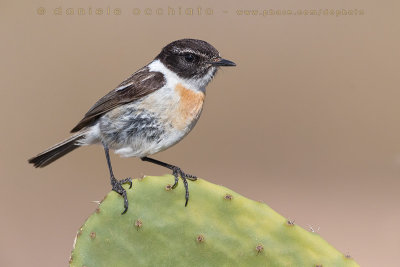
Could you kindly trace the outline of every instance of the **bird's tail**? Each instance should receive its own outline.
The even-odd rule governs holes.
[[[61,157],[74,150],[82,145],[79,141],[85,138],[85,137],[84,133],[79,133],[79,134],[71,136],[70,138],[59,143],[50,148],[27,161],[32,164],[37,168],[40,167],[44,167],[48,165]]]

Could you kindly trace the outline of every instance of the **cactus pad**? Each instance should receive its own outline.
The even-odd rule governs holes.
[[[121,215],[123,200],[116,192],[110,192],[78,232],[69,266],[90,267],[113,266],[237,266],[300,267],[359,266],[353,260],[338,251],[321,238],[318,234],[307,231],[289,221],[274,211],[265,204],[248,199],[224,187],[212,184],[202,179],[189,183],[190,199],[188,206],[184,208],[184,189],[181,182],[173,191],[167,184],[173,182],[173,177],[168,175],[163,177],[148,177],[133,180],[133,188],[127,191],[130,205],[127,214]]]

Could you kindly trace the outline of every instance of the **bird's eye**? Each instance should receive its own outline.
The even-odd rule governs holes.
[[[184,55],[184,57],[185,61],[190,63],[194,61],[195,59],[195,55],[191,53],[188,53]]]

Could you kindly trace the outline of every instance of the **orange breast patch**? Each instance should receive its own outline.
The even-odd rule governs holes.
[[[175,88],[175,92],[176,90],[180,96],[179,111],[180,118],[177,126],[178,128],[185,127],[189,124],[195,119],[197,119],[202,109],[204,101],[205,96],[203,92],[198,92],[185,88],[182,84],[178,84]]]

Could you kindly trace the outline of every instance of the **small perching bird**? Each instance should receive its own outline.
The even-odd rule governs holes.
[[[125,189],[121,185],[128,182],[132,188],[132,178],[117,180],[113,173],[109,155],[109,149],[123,157],[138,157],[146,161],[169,168],[173,173],[175,180],[173,188],[177,186],[179,176],[183,180],[186,192],[185,197],[187,206],[189,195],[187,180],[197,180],[196,176],[187,174],[178,167],[148,157],[174,145],[184,138],[194,127],[200,116],[203,106],[205,95],[205,88],[215,75],[219,66],[236,66],[233,62],[222,58],[217,50],[211,45],[205,41],[193,39],[182,39],[173,42],[164,47],[153,61],[133,74],[116,88],[103,97],[86,113],[84,117],[71,131],[73,136],[28,160],[36,167],[44,167],[68,153],[81,146],[95,144],[101,144],[104,148],[110,174],[112,189],[124,197],[124,208],[123,215],[128,209],[128,202]]]

